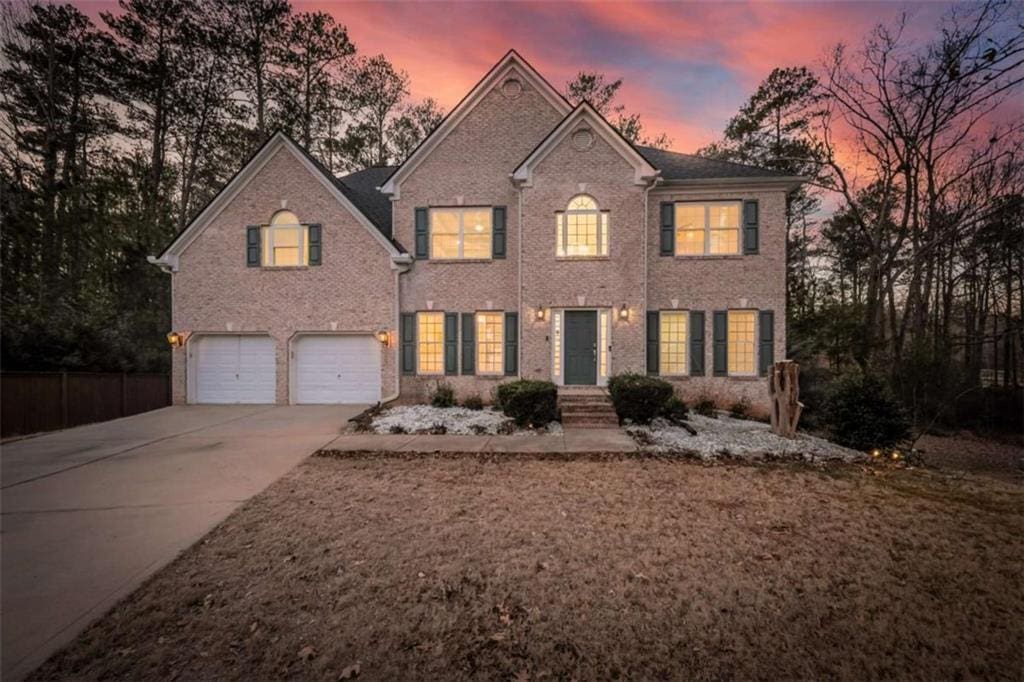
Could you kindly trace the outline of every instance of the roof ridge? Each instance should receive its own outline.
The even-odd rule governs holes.
[[[681,152],[674,150],[661,149],[648,145],[633,145],[640,149],[647,150],[662,154],[670,154],[703,161],[708,161],[746,168],[775,173],[788,176],[789,174],[779,170],[751,164],[739,162],[691,153]]]

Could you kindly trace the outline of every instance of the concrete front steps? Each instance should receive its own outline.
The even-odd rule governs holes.
[[[582,387],[571,386],[567,387],[559,387],[558,396],[558,401],[561,412],[563,427],[568,428],[581,428],[598,429],[619,428],[618,419],[608,394],[604,388],[590,386]]]

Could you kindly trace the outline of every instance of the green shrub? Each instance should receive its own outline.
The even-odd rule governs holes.
[[[483,402],[480,396],[475,394],[467,397],[463,400],[462,405],[465,408],[472,410],[483,410]]]
[[[841,376],[833,382],[829,389],[823,411],[823,420],[835,441],[844,446],[864,451],[876,448],[890,448],[909,437],[909,421],[904,410],[885,381],[874,375],[856,371]]]
[[[713,418],[717,417],[715,401],[708,395],[704,394],[699,397],[693,408],[694,412],[702,416]]]
[[[542,426],[558,418],[557,397],[557,387],[552,382],[532,380],[519,380],[499,385],[495,392],[495,401],[502,411],[520,426]]]
[[[456,405],[455,395],[454,390],[451,385],[446,382],[439,381],[430,395],[430,404],[435,407],[443,408],[452,407]]]
[[[672,387],[668,382],[658,378],[636,373],[624,373],[609,378],[608,389],[616,412],[620,420],[629,420],[637,424],[648,424],[654,417],[659,415],[674,393]]]
[[[675,423],[685,421],[688,415],[688,408],[685,402],[675,395],[672,395],[664,404],[659,415],[671,422]]]
[[[729,411],[732,418],[739,419],[746,419],[749,417],[751,405],[749,401],[745,396],[739,400],[734,402],[731,406]]]

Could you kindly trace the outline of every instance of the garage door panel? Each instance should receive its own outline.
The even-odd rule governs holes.
[[[194,376],[196,383],[195,401],[199,403],[234,404],[266,404],[275,402],[276,392],[276,346],[273,338],[265,336],[221,335],[199,337],[195,351],[195,369]]]
[[[308,335],[297,338],[295,349],[295,402],[307,404],[362,403],[377,402],[380,398],[380,348],[374,337],[366,335]]]

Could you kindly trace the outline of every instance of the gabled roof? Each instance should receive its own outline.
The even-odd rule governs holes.
[[[647,184],[658,175],[658,170],[629,142],[588,102],[583,101],[557,125],[518,166],[512,173],[513,182],[532,185],[532,171],[567,136],[582,128],[586,128],[600,135],[634,168],[634,182],[641,185]]]
[[[636,149],[654,166],[661,171],[661,176],[665,181],[680,180],[750,179],[795,180],[794,176],[784,172],[743,164],[637,145]]]
[[[386,224],[386,231],[382,230],[375,221],[371,220],[353,199],[358,193],[349,189],[304,149],[282,131],[277,131],[268,138],[224,187],[171,242],[157,258],[149,257],[149,262],[162,267],[176,270],[179,256],[204,229],[257,174],[279,150],[286,149],[296,157],[324,186],[376,239],[392,258],[400,260],[407,256],[390,238],[390,218]]]
[[[563,116],[569,113],[572,108],[568,101],[521,56],[514,50],[509,50],[452,110],[430,134],[420,143],[400,166],[381,185],[380,192],[399,198],[401,181],[427,157],[434,148],[449,135],[479,102],[493,87],[512,75],[530,84]]]

